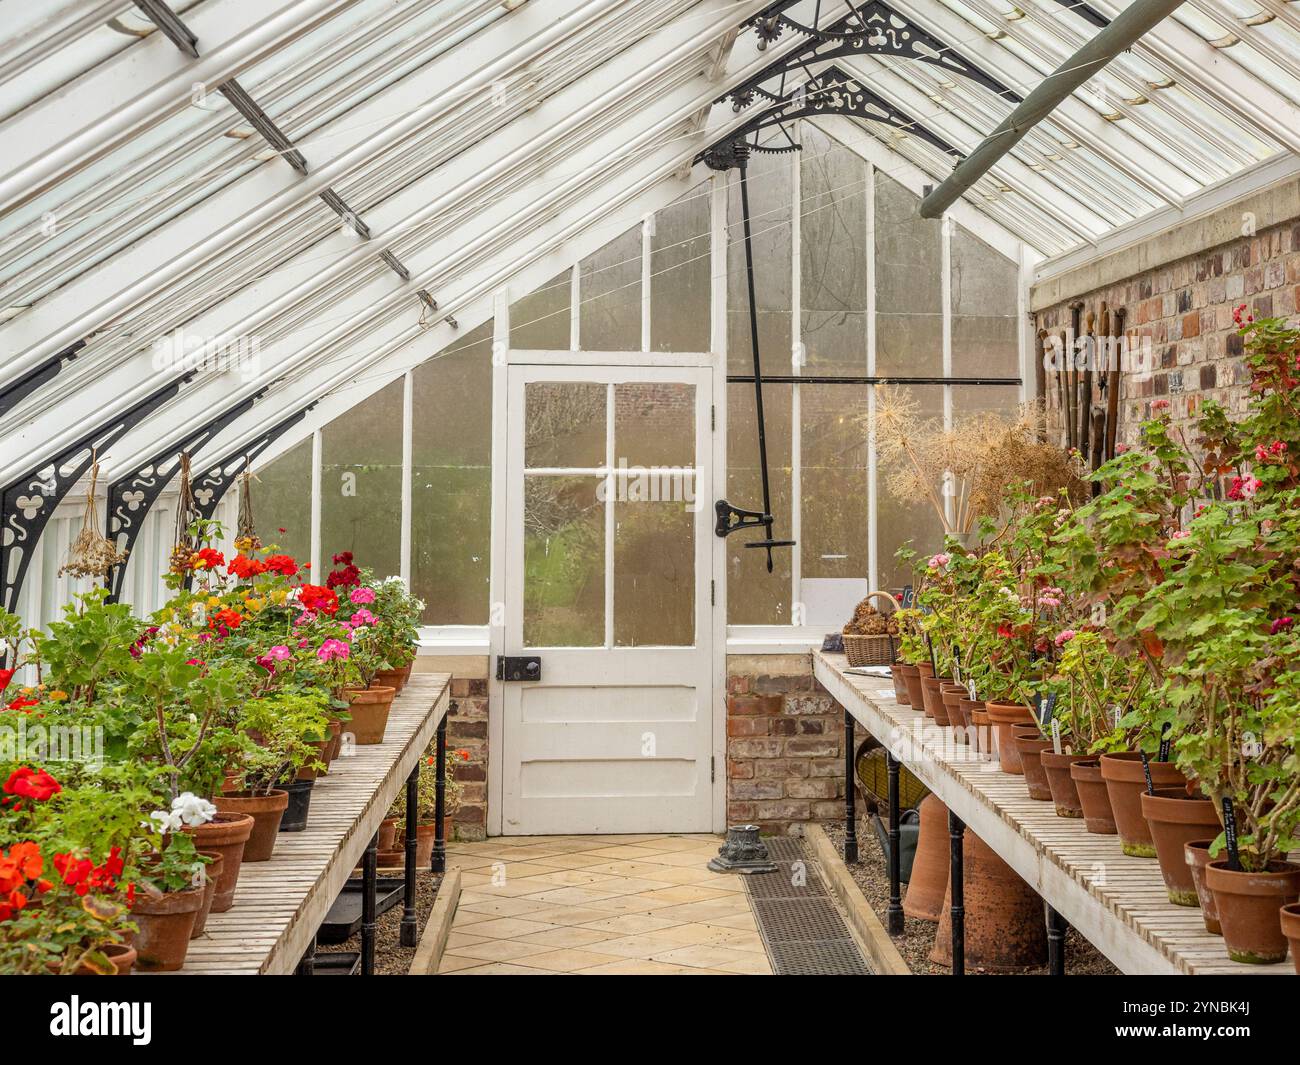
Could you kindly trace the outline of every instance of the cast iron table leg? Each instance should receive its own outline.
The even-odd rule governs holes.
[[[964,855],[963,842],[966,825],[951,809],[948,813],[950,837],[950,885],[951,903],[950,916],[951,928],[952,976],[964,976]]]
[[[418,933],[416,917],[417,872],[416,865],[418,810],[418,783],[421,766],[418,760],[406,782],[406,809],[404,879],[404,908],[400,928],[400,944],[405,947],[413,947],[418,945]]]
[[[363,908],[361,932],[361,975],[374,975],[376,930],[377,924],[376,910],[377,870],[377,846],[378,838],[376,834],[369,843],[364,854],[363,865]]]
[[[853,716],[846,710],[844,715],[845,731],[844,739],[845,791],[845,828],[844,859],[846,863],[856,863],[858,859],[858,845],[856,831],[855,791],[854,772],[854,739],[855,725]]]
[[[446,762],[447,720],[445,715],[438,725],[436,734],[435,781],[435,837],[431,855],[431,872],[442,873],[446,870],[445,819]]]
[[[1065,940],[1068,924],[1061,914],[1054,909],[1050,904],[1045,902],[1049,961],[1049,975],[1060,976],[1065,975]]]
[[[899,779],[900,763],[887,751],[886,755],[889,815],[888,836],[889,844],[888,869],[890,894],[887,912],[887,931],[892,936],[902,935],[904,931],[904,915],[901,903],[901,843],[899,799]]]

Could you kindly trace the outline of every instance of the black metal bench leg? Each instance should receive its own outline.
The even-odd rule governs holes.
[[[378,837],[376,834],[369,843],[364,854],[362,883],[363,889],[363,907],[361,933],[361,975],[374,975],[376,930],[377,926],[377,849]]]
[[[445,823],[447,720],[445,715],[438,725],[436,733],[435,772],[435,837],[431,855],[431,872],[444,873],[446,868]]]
[[[1050,904],[1045,902],[1048,947],[1049,975],[1060,976],[1065,975],[1066,965],[1066,949],[1065,940],[1069,923]]]
[[[418,784],[421,767],[419,761],[408,776],[406,784],[406,809],[404,875],[404,908],[400,928],[400,944],[404,947],[413,947],[418,945],[418,932],[416,914],[417,882],[417,868]]]
[[[856,863],[858,859],[858,846],[856,824],[854,767],[854,743],[855,725],[853,716],[846,710],[844,716],[845,732],[844,736],[845,822],[844,859],[846,863]]]
[[[948,813],[950,837],[950,914],[951,930],[952,976],[964,976],[964,840],[965,824],[951,809]]]
[[[889,888],[890,892],[887,913],[887,931],[892,936],[902,935],[904,931],[904,916],[901,900],[901,848],[899,783],[900,763],[887,751],[886,758],[888,785],[889,822],[888,827],[889,853],[888,862]]]

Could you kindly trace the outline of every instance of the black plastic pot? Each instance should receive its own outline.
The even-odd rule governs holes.
[[[288,793],[288,804],[279,827],[280,832],[302,831],[306,829],[312,791],[315,780],[296,780],[276,785]]]

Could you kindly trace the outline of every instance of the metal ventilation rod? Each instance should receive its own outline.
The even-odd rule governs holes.
[[[990,170],[1027,132],[1048,115],[1076,89],[1098,73],[1102,68],[1182,4],[1185,0],[1136,0],[1035,88],[989,136],[962,162],[957,165],[947,179],[925,197],[920,207],[920,217],[937,218],[980,178]]]

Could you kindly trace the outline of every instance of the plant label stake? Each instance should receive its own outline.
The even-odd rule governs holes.
[[[1145,777],[1146,791],[1148,795],[1154,795],[1154,788],[1149,756],[1146,752],[1140,752],[1140,755]]]
[[[955,644],[953,649],[954,659],[954,681],[959,684],[962,683],[962,675],[960,649]]]
[[[1056,727],[1058,723],[1053,720],[1054,710],[1058,695],[1054,692],[1049,694],[1043,707],[1041,719],[1044,726],[1050,724]]]
[[[734,145],[735,159],[740,176],[740,184],[755,396],[755,408],[762,491],[762,511],[750,511],[737,508],[724,499],[715,501],[715,535],[725,537],[736,530],[761,527],[765,532],[763,538],[745,543],[745,548],[764,548],[766,552],[766,570],[772,574],[774,567],[772,552],[773,547],[795,546],[794,540],[778,540],[773,537],[773,517],[770,492],[758,327],[747,177],[749,145],[740,140]]]
[[[1222,800],[1223,819],[1225,838],[1228,854],[1228,868],[1235,871],[1241,870],[1241,865],[1237,839],[1237,833],[1233,800],[1230,796],[1224,796]]]
[[[927,634],[926,642],[932,669],[932,676],[938,678],[937,663],[936,658],[931,638]]]
[[[1051,720],[1051,734],[1054,753],[1058,755],[1063,754],[1060,724],[1059,720]]]
[[[907,583],[903,589],[902,606],[906,609],[910,608],[913,604],[915,594],[913,585]]]
[[[969,697],[972,702],[977,701],[975,681],[973,677],[968,679],[968,687]]]
[[[1171,741],[1168,737],[1170,726],[1167,721],[1162,727],[1161,734],[1161,739],[1158,752],[1157,761],[1161,762],[1165,762],[1169,761]]]
[[[1043,708],[1043,698],[1042,693],[1035,693],[1034,698],[1034,704],[1032,710],[1033,715],[1035,719],[1040,725],[1044,723]]]

